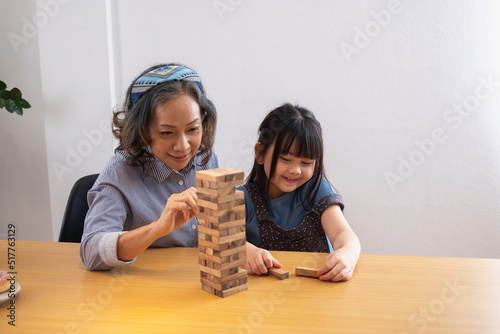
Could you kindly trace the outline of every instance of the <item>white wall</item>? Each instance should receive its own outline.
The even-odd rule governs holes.
[[[50,21],[39,33],[41,72],[46,115],[45,121],[50,190],[51,208],[53,216],[52,224],[55,239],[58,235],[69,191],[76,180],[87,174],[99,173],[113,152],[113,141],[111,133],[111,106],[106,27],[106,11],[105,2],[97,0],[87,1],[52,1],[47,3],[53,4]],[[45,2],[40,0],[38,11],[47,13],[51,11],[40,5]]]
[[[12,6],[10,1],[0,1],[1,8],[0,15],[0,34],[1,38],[0,57],[0,79],[6,83],[9,90],[15,87],[20,88],[24,96],[32,105],[31,109],[26,109],[23,116],[8,113],[4,108],[0,110],[0,238],[5,239],[9,224],[15,225],[16,238],[28,240],[51,240],[53,233],[51,218],[50,202],[48,197],[49,189],[47,162],[46,135],[44,127],[44,117],[43,98],[41,90],[40,61],[38,42],[35,29],[25,22],[31,21],[36,10],[35,1],[21,1]]]
[[[39,58],[44,104],[48,180],[50,192],[44,191],[39,196],[50,197],[53,237],[57,235],[68,192],[75,180],[83,175],[99,171],[112,154],[112,139],[106,128],[116,96],[120,102],[130,81],[143,69],[157,62],[181,61],[197,69],[220,114],[216,148],[222,165],[249,171],[257,126],[268,111],[284,102],[298,103],[314,110],[325,131],[327,172],[330,179],[345,197],[347,218],[361,239],[364,253],[480,257],[500,257],[498,242],[500,213],[500,93],[500,42],[496,36],[500,7],[489,1],[359,1],[355,2],[290,0],[270,1],[209,0],[205,1],[84,1],[39,0],[38,13],[51,12],[40,3],[53,3],[52,15],[48,23],[39,29]],[[2,196],[2,221],[6,210],[17,221],[19,207],[5,204]],[[19,6],[10,4],[20,21]],[[13,115],[1,115],[11,121]]]

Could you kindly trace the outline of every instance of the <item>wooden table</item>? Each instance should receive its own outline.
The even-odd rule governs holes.
[[[279,333],[480,333],[500,333],[500,259],[443,258],[369,255],[362,255],[352,280],[341,283],[323,282],[313,278],[294,276],[295,266],[320,267],[325,255],[316,253],[272,252],[290,273],[290,279],[280,280],[267,276],[249,276],[248,290],[226,298],[220,298],[201,290],[196,248],[147,249],[132,265],[106,272],[91,272],[84,269],[79,257],[79,244],[43,242],[17,241],[15,246],[16,280],[22,288],[15,300],[15,328],[9,325],[9,302],[2,304],[0,311],[0,333]],[[7,240],[0,240],[0,268],[7,269]]]

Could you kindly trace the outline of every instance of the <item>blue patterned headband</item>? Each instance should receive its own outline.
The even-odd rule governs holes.
[[[186,80],[195,82],[203,94],[205,93],[199,77],[197,73],[188,67],[174,65],[176,66],[163,66],[148,72],[137,79],[132,87],[131,96],[131,101],[135,104],[145,92],[157,85],[169,81],[177,81]]]

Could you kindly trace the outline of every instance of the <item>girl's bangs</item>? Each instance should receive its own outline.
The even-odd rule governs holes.
[[[317,160],[321,157],[323,149],[322,144],[321,135],[317,133],[315,129],[307,129],[302,122],[298,122],[298,124],[291,124],[286,130],[279,134],[276,143],[282,142],[281,145],[281,149],[280,153],[285,155],[287,154],[291,154],[295,156],[308,159]],[[296,152],[291,152],[291,147],[295,144],[294,151]]]

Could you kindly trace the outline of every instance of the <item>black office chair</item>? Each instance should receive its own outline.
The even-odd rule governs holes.
[[[81,239],[83,232],[85,217],[88,210],[87,193],[91,188],[95,182],[99,174],[91,174],[83,177],[76,181],[70,193],[63,218],[63,219],[58,242],[81,242]]]

